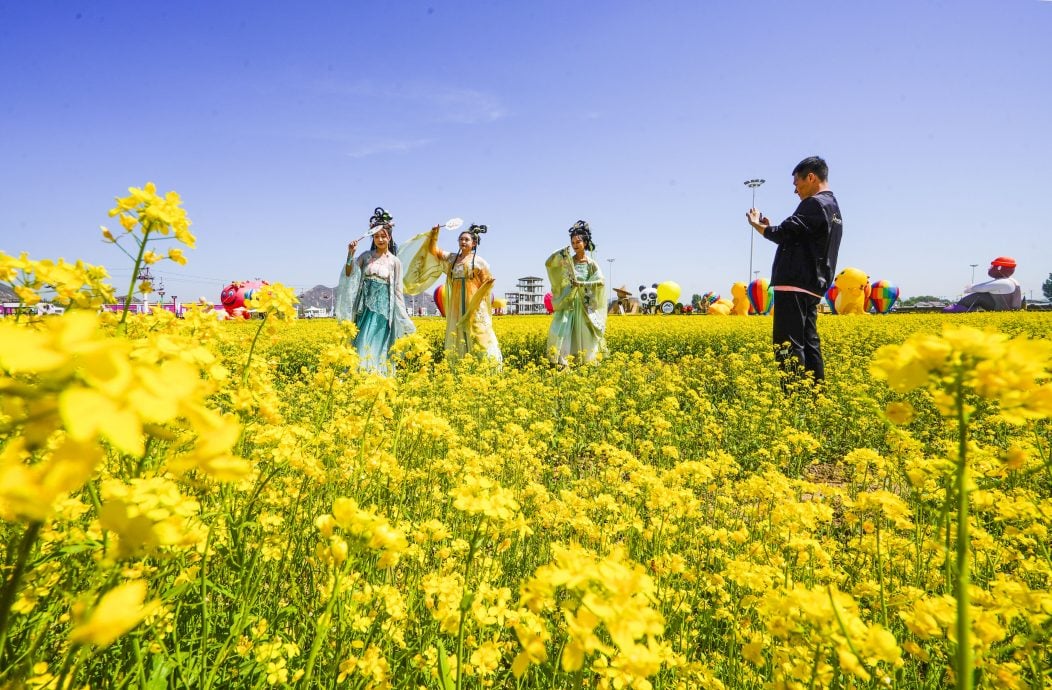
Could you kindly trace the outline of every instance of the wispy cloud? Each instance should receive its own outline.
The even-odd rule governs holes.
[[[378,140],[371,142],[363,143],[356,147],[351,149],[347,154],[350,158],[361,158],[384,153],[400,153],[423,147],[431,143],[434,139],[424,138],[412,140]]]
[[[320,142],[341,150],[343,154],[351,158],[363,158],[378,154],[407,152],[430,145],[436,139],[428,137],[410,137],[388,136],[360,131],[351,131],[334,128],[314,127],[293,132],[293,136],[301,140]]]
[[[431,115],[432,119],[441,122],[470,125],[492,122],[507,116],[508,110],[496,95],[475,89],[434,84],[408,83],[393,85],[377,85],[368,81],[340,82],[332,79],[314,82],[313,87],[318,92],[385,100],[395,105]]]
[[[425,101],[434,103],[441,118],[448,122],[463,124],[476,124],[496,121],[506,116],[507,112],[496,96],[479,91],[470,89],[439,88],[430,92],[422,91],[418,96]]]
[[[435,125],[456,126],[474,126],[494,122],[506,116],[507,110],[496,95],[475,89],[417,82],[379,83],[369,80],[344,81],[330,78],[301,81],[293,87],[310,92],[331,105],[325,112],[340,113],[345,117],[329,117],[301,128],[292,135],[298,138],[325,142],[338,146],[348,157],[358,159],[376,155],[404,153],[433,144],[442,136],[442,130]],[[379,121],[372,117],[358,117],[362,103],[368,103],[369,107],[391,113],[392,117]]]

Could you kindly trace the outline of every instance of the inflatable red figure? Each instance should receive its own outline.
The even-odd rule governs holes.
[[[221,302],[228,315],[232,317],[250,318],[249,310],[245,306],[245,301],[252,298],[254,292],[265,285],[270,285],[267,281],[254,280],[250,281],[234,281],[224,287],[221,293]]]

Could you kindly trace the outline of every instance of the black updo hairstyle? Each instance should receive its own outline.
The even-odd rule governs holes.
[[[371,231],[381,225],[387,232],[389,236],[389,250],[393,255],[397,255],[397,245],[393,237],[393,228],[395,224],[390,213],[381,207],[376,207],[369,221],[369,227]],[[375,251],[376,247],[375,240],[373,240],[370,249]]]
[[[460,234],[468,233],[473,238],[472,259],[472,274],[474,270],[474,262],[480,240],[480,236],[488,231],[488,226],[476,224],[472,223],[468,229],[461,232]],[[454,260],[454,265],[458,259],[459,261],[460,252],[459,248],[457,256]]]
[[[595,247],[589,226],[587,222],[583,220],[578,220],[568,231],[571,238],[575,236],[579,236],[583,239],[586,249],[590,251],[594,251]]]

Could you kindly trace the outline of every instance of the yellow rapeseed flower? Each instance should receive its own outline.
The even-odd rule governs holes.
[[[142,580],[134,580],[115,587],[102,596],[86,620],[75,627],[69,637],[71,642],[105,647],[135,627],[159,608],[160,604],[157,600],[146,603],[147,583]]]

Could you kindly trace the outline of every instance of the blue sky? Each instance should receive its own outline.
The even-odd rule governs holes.
[[[114,197],[148,181],[181,194],[199,242],[186,267],[158,263],[169,297],[217,299],[224,282],[258,277],[295,286],[334,285],[349,240],[361,233],[375,205],[392,211],[400,240],[456,215],[491,227],[479,250],[492,265],[501,294],[522,275],[543,275],[543,259],[568,241],[566,231],[579,217],[591,222],[602,266],[619,286],[676,280],[686,293],[729,292],[731,282],[749,278],[748,178],[766,178],[756,205],[777,223],[796,207],[789,171],[808,154],[825,156],[846,223],[839,267],[854,266],[900,285],[904,295],[955,295],[998,254],[1017,258],[1017,278],[1036,295],[1052,268],[1048,224],[1052,182],[1052,3],[1044,0],[653,2],[415,2],[80,2],[0,0],[0,249],[37,258],[78,258],[108,266],[120,292],[129,278],[128,260],[99,239]],[[774,246],[756,237],[753,268],[768,276]]]

